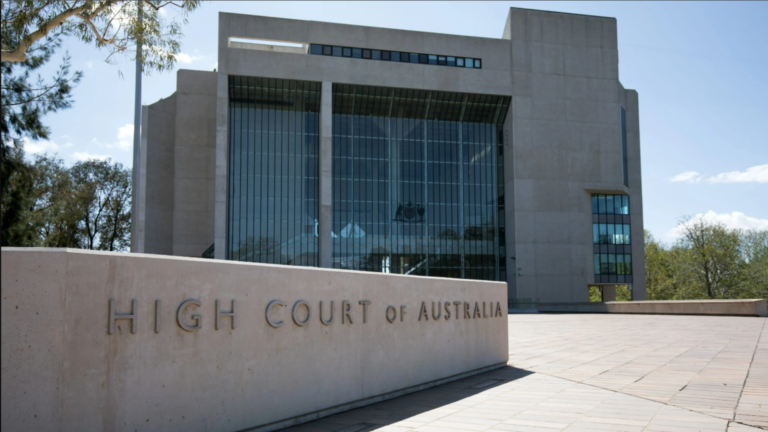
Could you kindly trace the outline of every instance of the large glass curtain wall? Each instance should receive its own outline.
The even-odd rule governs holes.
[[[227,258],[234,260],[308,266],[318,266],[317,222],[320,83],[286,80],[231,76],[229,80],[229,130],[228,241]]]
[[[332,257],[333,267],[389,273],[491,280],[505,280],[503,157],[502,125],[509,106],[510,97],[333,84],[333,190]]]

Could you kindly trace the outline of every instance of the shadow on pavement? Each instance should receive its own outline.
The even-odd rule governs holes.
[[[476,395],[500,385],[531,375],[533,372],[508,366],[455,381],[445,384],[385,401],[337,414],[282,430],[286,432],[331,431],[342,432],[364,432],[402,421],[426,412],[434,410],[472,396]]]

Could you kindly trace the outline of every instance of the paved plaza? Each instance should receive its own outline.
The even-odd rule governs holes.
[[[739,432],[768,430],[768,332],[765,318],[687,316],[570,314],[509,315],[509,362],[507,367],[287,429],[292,432],[309,431],[479,431],[492,430],[534,432],[557,431],[724,431]]]

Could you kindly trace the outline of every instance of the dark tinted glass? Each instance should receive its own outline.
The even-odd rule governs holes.
[[[390,61],[391,59],[391,52],[389,51],[381,51],[381,60]]]
[[[342,47],[333,46],[333,56],[342,56]]]
[[[438,64],[437,63],[437,56],[435,55],[430,55],[428,56],[429,60],[429,64],[434,65]]]
[[[330,46],[323,46],[323,55],[332,55],[332,47]]]
[[[369,59],[371,59],[371,50],[365,49],[363,50],[362,51],[362,58]]]
[[[381,57],[382,53],[380,50],[372,50],[371,53],[372,57],[370,57],[374,60],[380,60],[383,58]]]
[[[318,191],[318,167],[320,83],[312,82],[229,76],[228,194],[227,237],[226,255],[229,260],[307,266],[317,266],[317,238],[314,233],[317,219]]]
[[[606,213],[609,214],[614,214],[615,209],[614,200],[614,196],[612,195],[607,195],[606,198]]]
[[[451,56],[447,57],[447,65],[450,66],[455,66],[456,64],[456,58],[454,57],[449,57]]]
[[[409,62],[410,60],[410,54],[405,52],[401,52],[400,55],[400,61],[403,62]]]
[[[501,145],[503,116],[490,115],[500,103],[507,112],[510,98],[335,84],[333,88],[333,180],[332,257],[333,267],[387,273],[493,280],[505,280],[506,262],[501,240],[503,229],[503,199],[496,173],[503,173],[503,164],[498,151],[487,151]]]
[[[594,214],[598,214],[598,199],[596,195],[593,195],[592,198],[592,213]]]
[[[428,55],[424,54],[419,54],[419,63],[426,64],[428,63]]]
[[[343,49],[343,56],[346,57],[352,57],[352,48],[348,48],[346,47],[344,48]]]
[[[357,48],[353,48],[352,51],[352,57],[355,58],[362,58],[362,49]]]
[[[446,57],[444,56],[438,56],[438,65],[446,65]]]
[[[309,49],[310,54],[317,55],[321,55],[323,50],[323,47],[320,45],[314,44],[310,44],[310,51]]]
[[[413,63],[418,63],[419,61],[419,55],[417,54],[411,53],[410,56],[410,62]]]

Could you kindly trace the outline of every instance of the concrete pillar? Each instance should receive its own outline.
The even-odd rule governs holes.
[[[606,286],[602,286],[602,302],[616,301],[616,286],[614,285],[604,285]]]
[[[331,268],[332,264],[331,256],[332,240],[331,235],[332,213],[332,82],[323,81],[322,86],[320,116],[320,134],[319,171],[320,175],[319,182],[320,199],[319,204],[318,247],[319,259],[319,266],[323,268]]]

